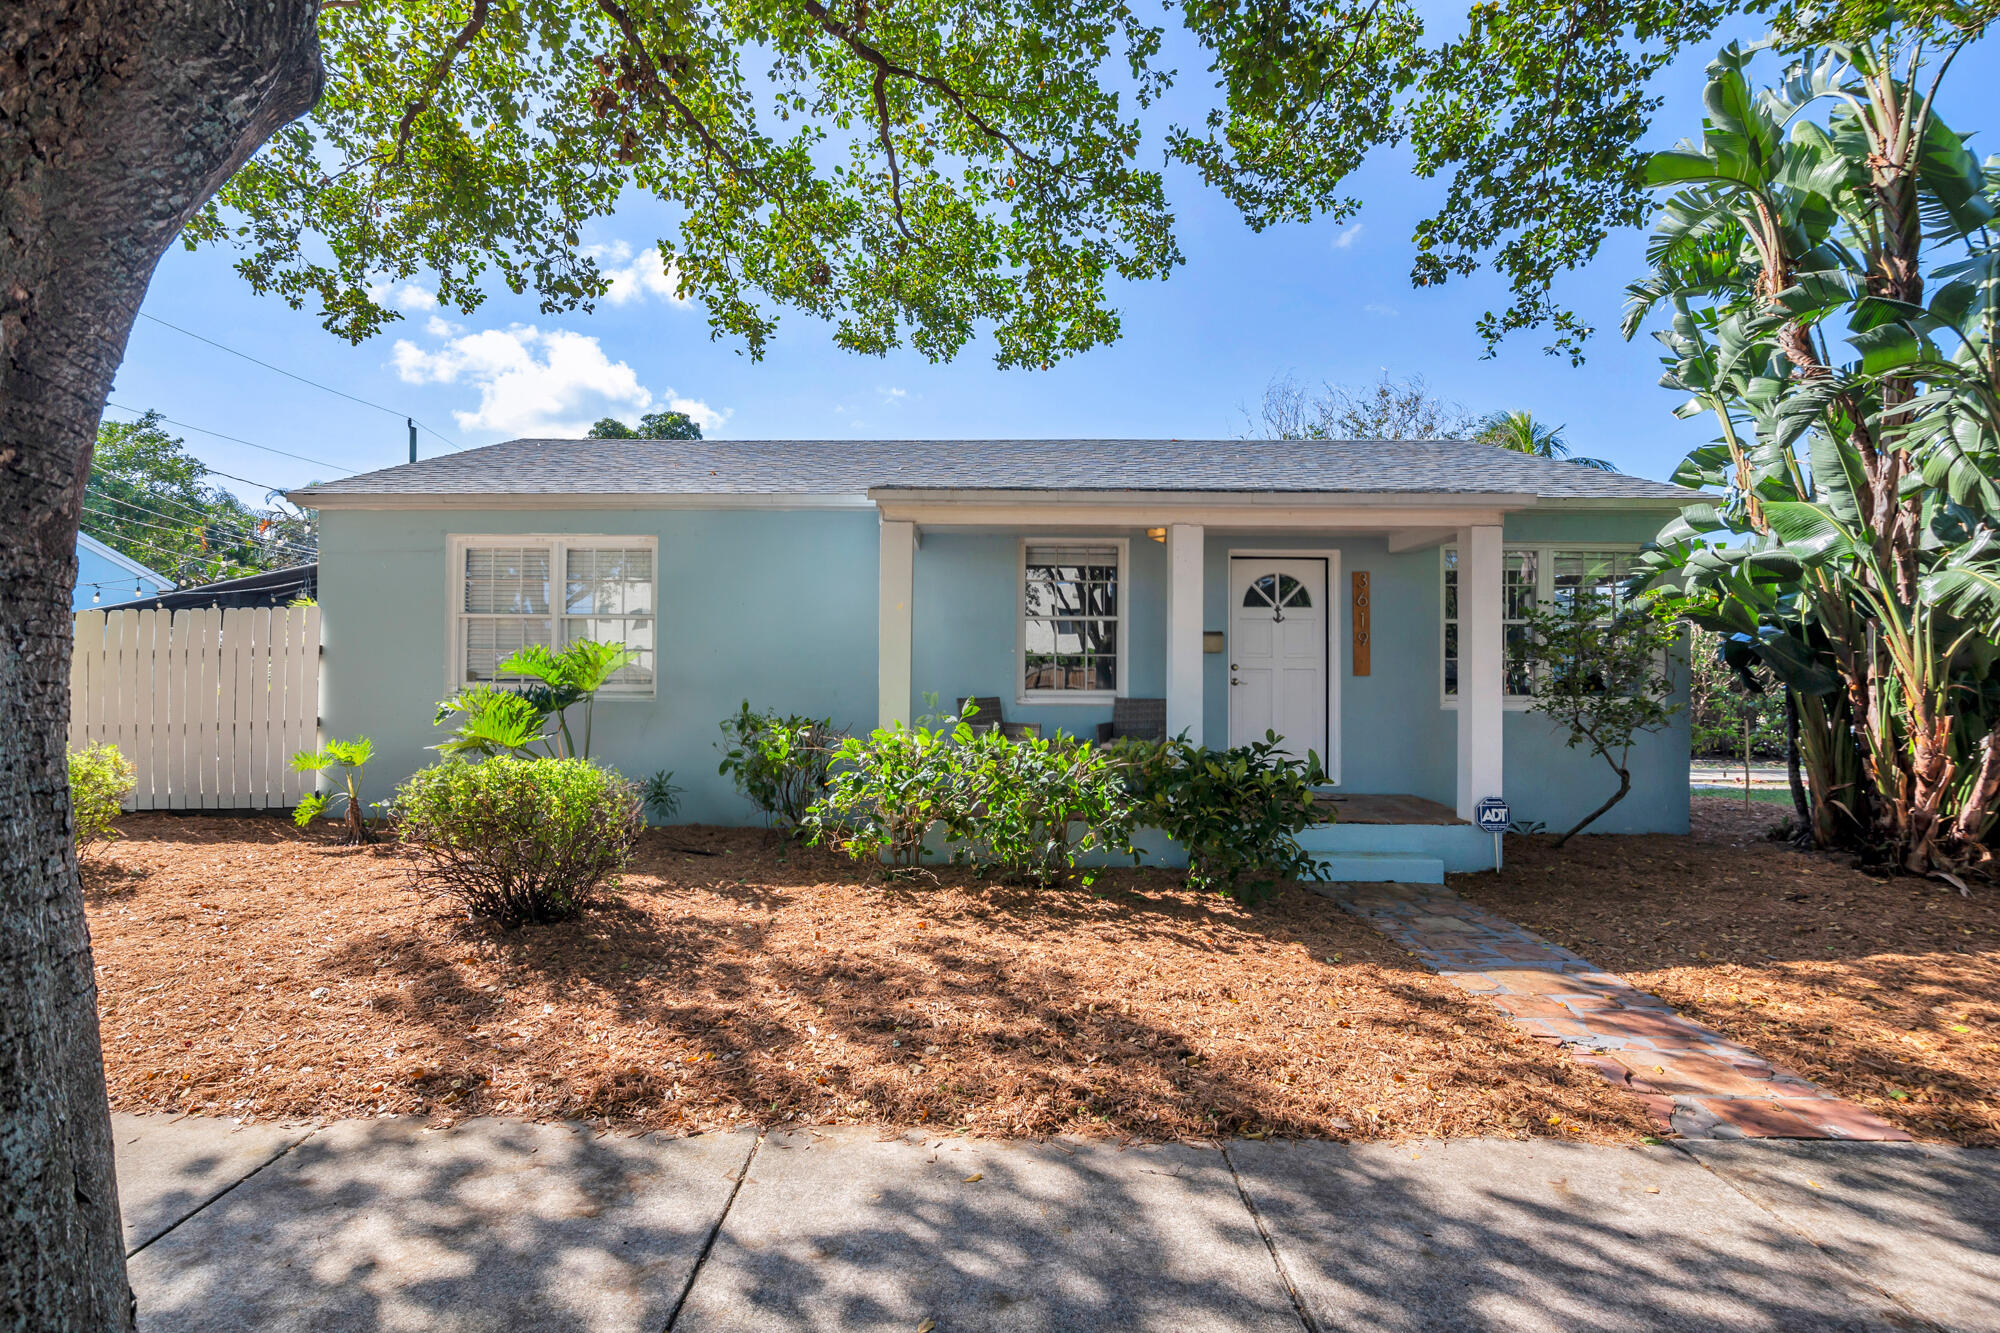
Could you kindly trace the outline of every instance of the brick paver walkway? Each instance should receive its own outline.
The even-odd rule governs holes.
[[[1601,1075],[1638,1096],[1664,1128],[1689,1138],[1769,1137],[1899,1140],[1911,1137],[1880,1118],[1759,1057],[1756,1053],[1675,1012],[1667,1003],[1514,923],[1439,886],[1410,884],[1332,884],[1314,887],[1415,953],[1428,966],[1470,993],[1485,997],[1536,1038],[1560,1043]]]

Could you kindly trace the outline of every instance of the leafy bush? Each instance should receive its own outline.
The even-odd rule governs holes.
[[[808,809],[799,828],[813,843],[834,843],[856,859],[888,860],[893,872],[907,872],[922,864],[925,836],[935,822],[957,820],[966,806],[964,784],[953,742],[972,744],[978,735],[968,724],[947,718],[948,725],[932,728],[921,718],[914,726],[897,721],[864,737],[844,737],[836,752],[824,795]]]
[[[1010,740],[996,730],[980,730],[966,738],[955,729],[950,754],[955,770],[952,799],[944,813],[950,835],[963,844],[954,854],[974,861],[982,857],[1012,876],[1043,887],[1069,882],[1089,885],[1096,873],[1079,867],[1079,855],[1098,849],[1131,855],[1131,809],[1122,768],[1107,750],[1059,732],[1050,737],[1026,736]]]
[[[339,768],[344,783],[343,790],[329,794],[316,792],[305,795],[294,810],[294,822],[300,829],[306,828],[327,809],[332,800],[345,800],[346,827],[341,841],[345,843],[366,843],[372,841],[363,820],[359,789],[361,770],[372,756],[372,741],[362,735],[350,743],[331,739],[319,752],[299,751],[292,757],[291,766],[295,772],[316,774],[328,768]]]
[[[118,836],[113,823],[136,783],[136,771],[115,745],[95,741],[79,751],[70,752],[67,757],[68,784],[73,814],[75,844],[79,858],[96,844],[113,840]]]
[[[533,680],[539,684],[515,686],[477,685],[464,688],[438,705],[433,725],[442,725],[455,715],[459,720],[451,736],[433,748],[451,758],[487,758],[501,755],[535,757],[536,746],[546,757],[590,757],[595,697],[617,672],[639,660],[639,654],[617,642],[574,640],[558,651],[531,644],[498,663],[498,674]],[[580,749],[570,727],[567,710],[583,704],[583,737]]]
[[[846,733],[833,727],[830,719],[754,711],[745,699],[738,715],[720,723],[727,747],[717,773],[731,777],[737,788],[771,820],[788,831],[798,831],[812,805],[826,792],[831,764]]]
[[[1094,882],[1094,874],[1078,866],[1081,855],[1097,849],[1130,855],[1130,808],[1122,766],[1105,750],[1064,734],[1009,739],[996,730],[976,728],[960,717],[947,717],[934,727],[928,717],[843,740],[823,798],[808,810],[803,826],[815,842],[834,841],[856,859],[888,860],[894,872],[907,872],[921,864],[929,831],[939,826],[954,843],[953,861],[991,868],[1039,886]]]
[[[580,914],[595,889],[612,882],[628,861],[643,820],[638,787],[612,771],[578,758],[525,760],[502,756],[480,764],[444,763],[418,772],[399,790],[393,803],[403,845],[417,857],[419,881],[461,900],[470,914],[510,926],[566,920]]]
[[[1724,659],[1722,635],[1698,629],[1693,635],[1690,658],[1690,715],[1691,747],[1694,757],[1713,759],[1744,759],[1746,729],[1749,735],[1749,758],[1782,760],[1786,754],[1786,727],[1784,717],[1784,689],[1767,666],[1747,664],[1741,671]],[[1745,681],[1755,681],[1755,690]]]
[[[1159,828],[1188,851],[1188,885],[1236,896],[1261,897],[1283,879],[1322,879],[1324,870],[1297,842],[1296,833],[1331,816],[1314,803],[1312,788],[1326,779],[1316,752],[1301,762],[1282,753],[1276,735],[1268,732],[1265,740],[1217,752],[1179,738],[1162,742],[1124,741],[1117,748],[1131,778],[1136,801],[1135,820]]]

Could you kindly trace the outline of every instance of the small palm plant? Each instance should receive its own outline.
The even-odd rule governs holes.
[[[640,660],[640,654],[619,643],[584,639],[571,642],[558,651],[532,644],[498,663],[499,674],[539,682],[515,688],[474,685],[441,702],[434,720],[438,726],[455,715],[460,720],[452,736],[434,748],[451,757],[536,756],[533,746],[552,758],[590,758],[595,695],[621,670]],[[581,747],[577,743],[568,719],[568,710],[580,703],[584,705]]]
[[[340,768],[345,789],[328,794],[315,791],[303,797],[294,812],[295,824],[303,830],[324,813],[333,799],[345,798],[346,827],[340,842],[347,844],[367,843],[373,841],[363,820],[359,787],[362,768],[372,756],[372,740],[362,735],[351,741],[329,740],[320,751],[297,751],[291,762],[293,771],[316,774],[330,768]]]

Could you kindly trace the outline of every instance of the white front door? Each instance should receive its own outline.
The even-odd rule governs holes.
[[[1232,747],[1263,739],[1267,731],[1278,734],[1285,752],[1302,759],[1309,750],[1317,752],[1326,768],[1333,769],[1328,721],[1328,648],[1331,624],[1328,597],[1328,561],[1325,557],[1277,558],[1235,556],[1230,560],[1229,607],[1229,742]]]

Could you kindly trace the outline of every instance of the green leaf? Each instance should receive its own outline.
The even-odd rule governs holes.
[[[1827,507],[1803,501],[1785,501],[1766,504],[1763,511],[1770,528],[1784,543],[1787,551],[1809,565],[1849,554],[1853,550],[1850,535]]]

